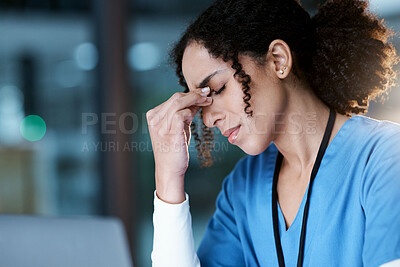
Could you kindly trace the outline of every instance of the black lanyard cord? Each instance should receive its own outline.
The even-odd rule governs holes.
[[[316,160],[313,167],[310,179],[306,202],[303,213],[303,219],[300,239],[299,250],[297,265],[299,267],[303,266],[303,261],[305,240],[307,217],[308,217],[309,203],[313,182],[318,170],[329,141],[333,127],[336,115],[335,111],[331,107],[328,121],[323,138],[317,156]],[[277,185],[279,173],[283,158],[283,155],[278,151],[273,179],[272,198],[272,211],[274,234],[276,248],[279,265],[279,267],[285,267],[284,258],[281,245],[279,232],[279,228],[277,208]]]

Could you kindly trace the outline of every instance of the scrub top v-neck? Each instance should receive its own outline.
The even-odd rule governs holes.
[[[308,216],[303,266],[378,266],[388,261],[400,258],[400,176],[400,125],[390,122],[377,120],[357,114],[345,122],[327,147],[313,185]],[[255,156],[248,155],[239,160],[235,167],[224,179],[221,190],[216,200],[216,209],[208,224],[204,235],[197,252],[202,267],[213,266],[278,266],[273,228],[271,203],[273,174],[278,150],[272,142],[263,153]],[[299,241],[304,207],[308,190],[308,186],[294,220],[287,231],[282,212],[278,204],[278,216],[282,249],[286,266],[296,266],[299,247]]]

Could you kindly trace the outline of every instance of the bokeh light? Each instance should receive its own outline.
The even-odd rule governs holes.
[[[128,54],[128,60],[130,67],[137,71],[146,71],[154,69],[158,67],[161,62],[161,53],[159,47],[155,43],[149,42],[141,42],[143,43],[138,43],[134,45],[129,49]]]
[[[98,51],[95,45],[91,43],[87,42],[79,45],[75,48],[74,54],[74,58],[76,63],[79,68],[86,71],[93,70],[96,66],[98,62]]]
[[[31,141],[37,141],[41,139],[42,139],[46,132],[46,126],[45,122],[40,116],[34,115],[29,115],[22,120],[20,127],[20,131],[22,135],[26,140]]]

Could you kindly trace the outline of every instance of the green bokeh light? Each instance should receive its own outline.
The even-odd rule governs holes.
[[[45,122],[40,116],[34,115],[29,115],[23,119],[20,125],[20,131],[22,135],[26,140],[31,141],[37,141],[41,139],[42,139],[46,132],[46,126]]]

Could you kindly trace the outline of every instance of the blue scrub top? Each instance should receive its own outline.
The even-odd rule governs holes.
[[[314,181],[310,199],[310,206],[306,234],[303,266],[339,266],[343,267],[368,266],[375,267],[390,261],[400,258],[400,124],[388,121],[380,121],[361,115],[355,115],[344,123],[327,148]],[[216,201],[216,210],[209,222],[197,252],[202,267],[214,266],[278,266],[274,237],[271,204],[273,176],[278,149],[272,142],[265,151],[255,156],[248,155],[240,159],[234,168],[225,178]],[[285,261],[287,267],[297,266],[300,235],[304,207],[307,196],[306,191],[298,212],[290,228],[286,231],[284,218],[278,204],[278,213],[281,242]]]

